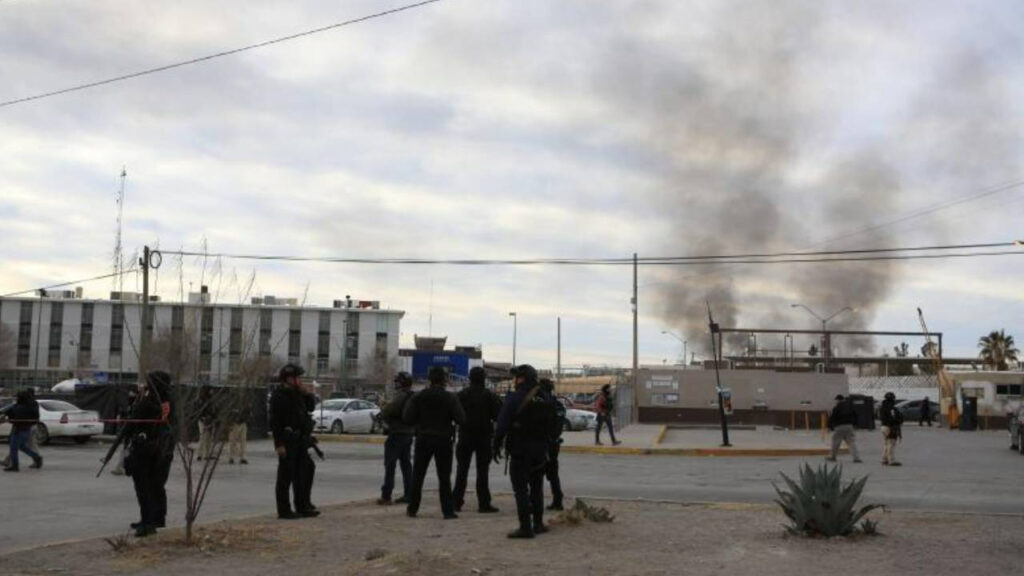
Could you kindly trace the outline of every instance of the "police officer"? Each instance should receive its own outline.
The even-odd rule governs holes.
[[[546,510],[559,511],[563,510],[563,494],[560,481],[558,459],[562,442],[562,424],[566,419],[566,408],[559,400],[555,394],[553,381],[548,378],[540,379],[541,391],[547,401],[550,402],[555,412],[555,421],[551,430],[548,451],[548,459],[545,469],[545,476],[550,484],[553,500]]]
[[[278,517],[282,519],[291,519],[316,516],[320,513],[310,503],[313,470],[308,452],[312,427],[310,415],[312,396],[301,384],[300,378],[304,371],[301,367],[294,364],[286,364],[279,372],[280,386],[272,394],[270,404],[270,425],[278,458],[278,469],[275,489]],[[289,489],[294,495],[294,512],[289,499]]]
[[[470,463],[475,453],[476,461],[476,489],[479,513],[495,513],[500,511],[492,505],[489,487],[489,468],[492,458],[493,421],[496,421],[502,405],[501,400],[485,386],[486,372],[483,367],[473,367],[469,373],[470,385],[458,393],[458,399],[466,415],[466,423],[459,428],[459,435],[456,451],[457,466],[454,493],[455,509],[460,512],[464,501]]]
[[[549,530],[543,523],[544,498],[543,493],[544,472],[547,461],[550,439],[550,431],[555,421],[554,409],[545,398],[538,381],[537,371],[531,366],[524,364],[514,369],[515,390],[506,397],[498,421],[494,441],[495,454],[499,454],[503,441],[508,437],[506,454],[509,459],[509,474],[515,494],[519,528],[509,533],[508,538],[530,538]]]
[[[378,504],[385,505],[392,505],[392,493],[394,486],[396,464],[400,467],[402,476],[403,494],[395,503],[407,503],[413,479],[411,457],[411,450],[413,441],[414,427],[404,422],[403,416],[404,407],[412,395],[412,377],[406,372],[399,372],[394,378],[395,396],[382,410],[379,416],[387,431],[384,453],[385,475]]]
[[[148,374],[137,399],[133,405],[130,418],[123,431],[127,444],[127,454],[125,458],[125,472],[132,477],[140,512],[140,521],[131,524],[137,537],[145,537],[156,533],[157,528],[165,527],[167,506],[165,488],[174,454],[174,441],[171,426],[170,375],[163,371],[153,371]]]
[[[456,396],[445,390],[448,377],[443,367],[433,365],[428,372],[429,386],[409,399],[403,411],[403,418],[406,423],[415,426],[415,448],[413,468],[414,479],[407,507],[407,515],[413,517],[417,516],[422,494],[422,488],[430,461],[434,460],[438,477],[441,508],[445,519],[456,519],[451,487],[452,443],[456,424],[462,425],[465,421],[465,414]]]
[[[882,464],[889,466],[901,466],[895,455],[896,444],[902,439],[901,429],[903,421],[902,413],[896,408],[895,394],[891,392],[886,392],[879,410],[881,425],[881,431],[883,438],[883,449]]]

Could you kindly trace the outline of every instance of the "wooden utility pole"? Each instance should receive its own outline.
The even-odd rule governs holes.
[[[556,369],[556,374],[555,381],[557,385],[560,382],[561,374],[561,320],[559,316],[557,319],[557,346]]]
[[[633,398],[631,416],[632,423],[638,423],[639,416],[638,407],[639,392],[638,381],[638,277],[638,262],[637,253],[633,253],[633,292],[632,301],[633,323],[633,361],[632,378]]]
[[[151,316],[149,290],[149,276],[151,252],[149,246],[144,246],[143,255],[139,262],[142,272],[143,279],[142,312],[142,324],[140,341],[139,368],[139,380],[144,379],[148,371],[149,361],[149,346],[152,334],[150,328],[151,324],[149,320]]]

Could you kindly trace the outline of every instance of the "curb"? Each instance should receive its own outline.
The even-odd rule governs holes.
[[[382,445],[386,442],[386,436],[376,435],[365,435],[343,434],[339,435],[327,434],[316,434],[313,436],[322,442],[335,443],[354,443]]]
[[[662,426],[659,432],[656,436],[652,444],[652,448],[659,446],[662,442],[667,433],[668,429],[668,425],[662,425]]]
[[[667,431],[667,427],[663,427],[651,446],[646,448],[641,447],[562,445],[560,450],[564,453],[613,455],[654,456],[724,457],[808,457],[827,456],[831,450],[824,448],[777,449],[773,448],[724,448],[720,447],[708,448],[666,448],[658,447]],[[345,434],[339,435],[319,435],[314,435],[320,442],[384,445],[386,436]]]

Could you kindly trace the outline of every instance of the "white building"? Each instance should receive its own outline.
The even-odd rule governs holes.
[[[253,298],[250,305],[211,303],[205,289],[190,295],[188,303],[152,301],[152,333],[155,348],[175,335],[178,342],[187,342],[198,362],[198,380],[215,383],[225,381],[248,359],[266,357],[276,366],[290,361],[305,367],[308,376],[325,380],[371,380],[383,365],[397,364],[401,311],[381,310],[377,301],[336,300],[333,307],[299,307],[295,299]],[[141,296],[135,293],[111,293],[111,300],[86,300],[80,290],[46,294],[42,297],[0,298],[0,383],[50,384],[73,374],[83,378],[134,380],[139,369],[139,342],[142,331]]]

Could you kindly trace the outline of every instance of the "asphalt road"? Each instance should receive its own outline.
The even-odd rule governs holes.
[[[878,431],[858,434],[865,463],[852,464],[848,455],[843,460],[846,473],[871,474],[863,500],[905,509],[990,513],[1024,514],[1024,458],[1009,450],[1005,432],[953,432],[909,426],[898,452],[903,468],[884,467],[880,465],[881,441]],[[0,553],[61,541],[124,533],[139,514],[129,478],[105,475],[94,478],[106,446],[58,444],[44,448],[45,468],[0,475]],[[795,476],[804,458],[718,458],[566,454],[561,457],[562,479],[568,496],[689,501],[771,502],[775,495],[770,482],[779,479],[779,471]],[[273,488],[277,462],[268,441],[250,443],[249,466],[219,465],[199,521],[274,513]],[[318,465],[313,502],[322,505],[378,496],[382,473],[382,445],[332,443],[324,445],[329,460]],[[184,475],[176,462],[168,486],[171,525],[181,525],[184,512]],[[492,468],[492,490],[511,491],[502,466]],[[440,515],[435,494],[427,494],[420,514]],[[428,476],[428,489],[437,485],[435,479]],[[510,510],[499,516],[511,523]],[[466,511],[475,507],[470,497]]]

